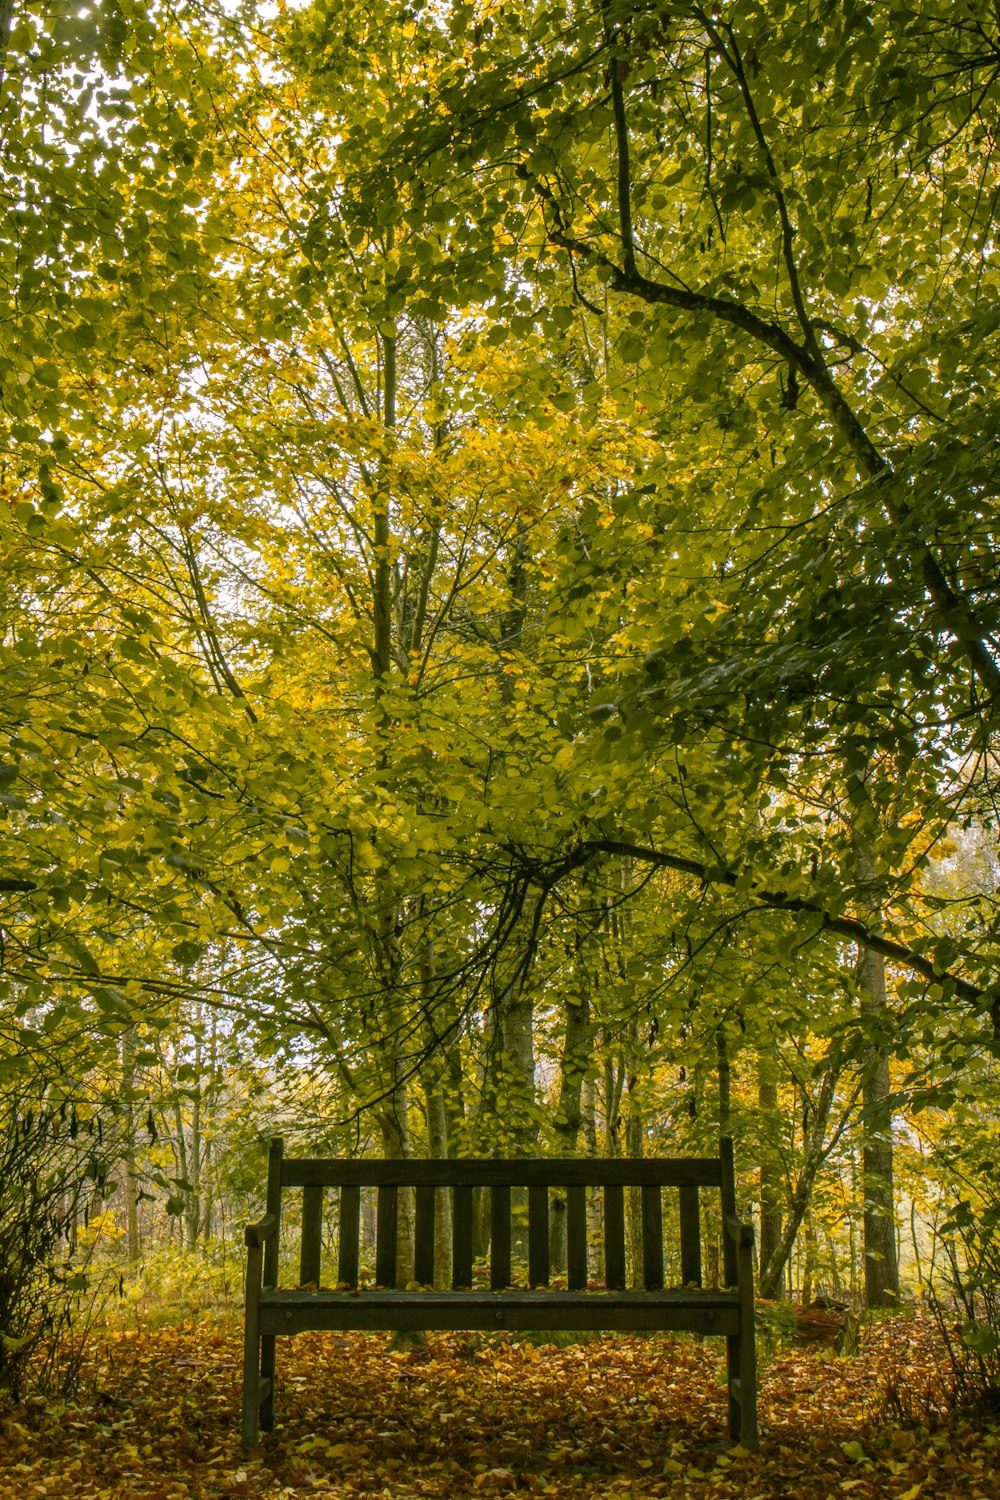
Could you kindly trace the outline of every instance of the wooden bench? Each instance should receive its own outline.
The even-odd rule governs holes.
[[[729,1438],[752,1450],[757,1442],[752,1227],[737,1217],[732,1142],[724,1137],[718,1158],[507,1160],[338,1160],[285,1158],[280,1140],[272,1143],[269,1154],[266,1216],[244,1232],[248,1249],[242,1438],[251,1447],[274,1422],[275,1338],[308,1330],[679,1330],[727,1338]],[[719,1192],[725,1288],[702,1287],[700,1193],[708,1188]],[[302,1189],[299,1287],[278,1289],[279,1240],[284,1192]],[[452,1290],[433,1290],[436,1195],[444,1187],[452,1191]],[[414,1266],[406,1291],[396,1288],[398,1196],[402,1188],[415,1190]],[[625,1187],[640,1190],[642,1217],[642,1290],[626,1289]],[[564,1201],[567,1257],[566,1290],[549,1289],[549,1189]],[[474,1190],[489,1189],[490,1247],[489,1288],[473,1288]],[[528,1190],[527,1288],[512,1287],[511,1189]],[[587,1190],[601,1189],[606,1286],[594,1289],[588,1278]],[[324,1190],[339,1189],[337,1288],[321,1287]],[[663,1188],[678,1191],[680,1286],[666,1288],[664,1272]],[[377,1190],[374,1287],[359,1281],[362,1188]]]

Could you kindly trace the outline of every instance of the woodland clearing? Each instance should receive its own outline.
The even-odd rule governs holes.
[[[681,1497],[691,1500],[820,1500],[841,1495],[857,1500],[994,1500],[1000,1492],[1000,1422],[939,1416],[945,1360],[930,1318],[885,1321],[868,1330],[859,1353],[848,1360],[814,1348],[765,1357],[761,1392],[762,1450],[754,1456],[724,1444],[724,1392],[715,1348],[680,1338],[610,1336],[563,1347],[439,1334],[418,1348],[392,1353],[380,1335],[305,1335],[282,1346],[279,1428],[251,1456],[238,1439],[240,1338],[232,1322],[200,1319],[162,1328],[98,1332],[86,1356],[82,1394],[71,1403],[36,1396],[2,1413],[0,1496],[14,1500],[47,1495],[72,1500],[203,1500],[218,1496],[293,1497],[309,1495],[417,1497],[554,1495],[571,1499]]]
[[[940,1387],[951,1356],[904,1307],[955,1309],[954,1359],[1000,1420],[1000,11],[977,0],[600,0],[0,0],[0,1393],[0,1499],[204,1500],[219,1495],[693,1496],[1000,1500],[995,1433]],[[380,1339],[302,1339],[279,1357],[279,1427],[253,1455],[239,1448],[237,1296],[247,1222],[260,1212],[267,1140],[305,1158],[397,1160],[698,1158],[733,1137],[739,1217],[753,1221],[761,1304],[826,1299],[877,1315],[856,1356],[781,1351],[782,1314],[761,1308],[763,1448],[753,1457],[727,1452],[716,1350],[657,1338],[545,1346],[442,1339],[397,1358]],[[456,1221],[465,1262],[495,1255],[492,1214],[456,1212],[435,1214],[434,1281],[453,1284]],[[586,1281],[622,1273],[616,1199],[614,1253],[596,1193],[587,1202]],[[625,1285],[645,1284],[642,1193],[624,1198]],[[378,1192],[361,1200],[357,1272],[379,1284]],[[417,1199],[400,1198],[395,1285],[416,1281]],[[720,1215],[703,1212],[706,1282],[727,1280]],[[569,1280],[569,1217],[552,1197],[550,1267]],[[55,1329],[72,1381],[39,1377]],[[122,1292],[117,1322],[92,1323],[108,1286]],[[212,1297],[230,1321],[180,1322]],[[127,1325],[129,1286],[151,1311]]]

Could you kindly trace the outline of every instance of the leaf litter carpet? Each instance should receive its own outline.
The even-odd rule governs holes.
[[[781,1353],[764,1361],[760,1409],[763,1432],[759,1454],[730,1449],[724,1440],[725,1402],[717,1344],[657,1338],[607,1337],[562,1348],[456,1336],[431,1336],[427,1346],[390,1354],[381,1335],[308,1335],[279,1342],[278,1426],[254,1453],[243,1451],[238,1440],[240,1338],[231,1325],[197,1321],[155,1331],[105,1332],[92,1337],[79,1396],[71,1403],[37,1395],[0,1410],[0,1497],[4,1500],[206,1500],[242,1496],[266,1500],[325,1495],[343,1500],[556,1496],[571,1500],[829,1500],[1000,1500],[1000,1424],[956,1418],[921,1424],[939,1401],[942,1363],[928,1322],[894,1321],[869,1331],[859,1355],[845,1360],[824,1351]]]

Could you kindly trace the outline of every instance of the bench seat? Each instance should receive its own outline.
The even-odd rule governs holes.
[[[740,1333],[740,1298],[738,1290],[677,1289],[658,1291],[560,1291],[556,1290],[458,1291],[343,1290],[263,1290],[258,1303],[261,1333],[279,1335],[311,1330],[435,1330],[439,1331],[558,1330],[680,1331],[732,1335]]]

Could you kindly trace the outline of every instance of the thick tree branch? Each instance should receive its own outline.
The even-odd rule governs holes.
[[[908,945],[886,937],[859,919],[831,914],[818,901],[754,883],[746,893],[756,908],[808,914],[818,918],[820,930],[863,943],[870,949],[904,965],[931,983],[949,985],[960,999],[978,1008],[988,1005],[993,1009],[998,1004],[984,988],[941,967]],[[708,885],[736,888],[741,872],[624,840],[602,838],[581,841],[560,860],[538,870],[537,880],[548,891],[573,871],[583,867],[599,855],[626,856],[634,861],[688,875]]]
[[[609,52],[609,72],[614,120],[617,156],[617,185],[620,233],[623,262],[626,274],[634,274],[636,270],[634,236],[631,209],[631,175],[628,130],[623,84],[624,57],[616,55],[614,43],[623,41],[621,27],[612,30],[606,19],[606,34]]]
[[[551,243],[606,270],[611,288],[650,303],[693,313],[705,313],[744,332],[787,362],[809,383],[837,431],[847,443],[863,476],[876,487],[889,519],[905,534],[913,522],[912,510],[901,492],[901,479],[878,450],[822,359],[816,359],[777,322],[767,320],[743,303],[652,280],[637,269],[619,265],[595,247],[564,231],[557,213],[557,227],[548,235]],[[991,704],[1000,703],[1000,669],[988,639],[979,631],[969,607],[949,582],[931,546],[921,542],[914,550],[926,590],[937,610],[943,627],[959,641]],[[540,197],[552,210],[555,199],[548,188],[535,186]]]
[[[793,304],[807,349],[818,367],[824,364],[813,321],[807,309],[793,247],[795,232],[774,158],[761,123],[734,30],[731,23],[723,23],[729,41],[728,48],[707,14],[698,7],[691,11],[703,24],[719,55],[730,70],[740,89],[754,136],[764,162],[780,221],[782,254]]]

